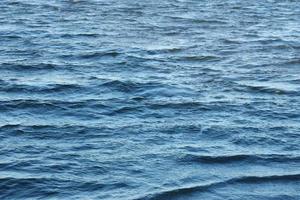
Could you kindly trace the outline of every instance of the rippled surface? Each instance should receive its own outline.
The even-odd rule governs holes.
[[[300,199],[300,3],[296,0],[253,0],[249,1],[227,0],[151,0],[147,1],[127,0],[84,0],[80,1],[52,0],[47,1],[33,0],[1,0],[0,5],[0,153],[0,199],[125,199],[129,200],[148,199],[206,199],[213,200],[230,199],[234,200],[245,199]]]

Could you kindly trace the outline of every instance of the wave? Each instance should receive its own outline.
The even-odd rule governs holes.
[[[148,102],[145,104],[148,108],[156,110],[159,109],[179,109],[177,110],[183,109],[188,110],[207,111],[220,110],[224,110],[229,109],[229,106],[227,104],[228,108],[221,105],[225,103],[223,102],[209,102],[189,101],[175,101],[169,100],[171,101],[162,101],[152,102]]]
[[[78,125],[75,123],[73,124],[34,124],[30,125],[26,124],[4,124],[0,127],[0,131],[6,133],[6,136],[15,137],[20,137],[31,138],[37,140],[41,139],[44,140],[50,139],[55,140],[62,140],[60,141],[74,139],[78,140],[96,138],[105,137],[111,135],[115,130],[108,126],[104,125],[99,126],[83,125]],[[126,129],[126,127],[119,127],[120,130]]]
[[[115,51],[105,51],[101,52],[91,52],[87,53],[73,54],[64,54],[60,56],[61,58],[68,59],[81,59],[85,60],[93,59],[97,59],[105,57],[115,58],[120,55],[122,54],[122,53]]]
[[[188,162],[196,162],[210,164],[226,164],[240,162],[256,163],[257,162],[265,162],[269,163],[276,162],[299,162],[300,160],[300,156],[289,155],[279,154],[258,154],[254,155],[248,154],[226,155],[218,155],[214,156],[210,155],[209,155],[186,154],[178,159],[180,160],[178,161],[187,163]]]
[[[192,61],[197,62],[195,61],[199,62],[201,61],[201,62],[218,61],[222,59],[221,57],[210,55],[205,55],[207,56],[201,55],[189,55],[191,56],[186,56],[170,57],[172,58],[170,59],[175,58],[175,60],[180,61]]]
[[[101,36],[100,34],[96,33],[75,33],[71,34],[65,33],[66,34],[59,35],[59,37],[64,38],[68,38],[72,39],[75,38],[77,39],[81,37],[84,38],[97,38]],[[116,53],[115,57],[116,56],[118,55],[116,51],[115,53]],[[113,52],[109,52],[112,53],[113,56]],[[89,55],[91,55],[90,53]]]
[[[295,91],[291,91],[280,88],[273,88],[265,86],[252,86],[249,85],[245,86],[249,92],[250,89],[250,91],[259,92],[265,93],[276,94],[288,94],[295,93]]]
[[[0,36],[3,38],[1,39],[5,41],[6,39],[11,40],[16,40],[24,38],[22,37],[17,35],[13,35],[9,34],[5,35],[4,34]]]
[[[93,52],[86,54],[82,54],[78,57],[84,59],[90,59],[102,57],[107,56],[112,57],[116,57],[120,55],[122,53],[120,53],[116,51],[110,51],[106,52]]]
[[[44,178],[17,178],[8,177],[4,178],[0,178],[0,198],[3,199],[19,199],[27,197],[31,198],[38,197],[44,197],[44,198],[52,195],[56,195],[59,193],[54,189],[49,189],[48,184],[53,184],[53,187],[58,189],[59,187],[63,185],[63,183],[58,181],[59,180]]]
[[[199,102],[173,102],[169,101],[171,102],[166,102],[162,103],[158,102],[152,103],[147,103],[148,107],[152,109],[193,109],[210,110],[203,103]]]
[[[299,123],[300,111],[299,40],[298,21],[299,0],[258,1],[160,0],[153,1],[121,0],[52,0],[46,1],[32,0],[2,0],[0,4],[0,158],[0,199],[131,199],[135,193],[139,199],[177,199],[182,193],[187,195],[180,199],[197,199],[197,192],[204,196],[220,199],[278,199],[280,194],[295,195],[299,187],[299,175],[290,173],[297,172],[300,161]],[[261,194],[250,192],[256,189],[263,192],[266,198],[260,198]]]
[[[39,71],[44,70],[42,71],[55,70],[59,68],[59,66],[58,65],[47,63],[29,64],[11,63],[1,63],[0,66],[0,70],[6,70],[21,71],[23,72],[24,70],[35,71]]]
[[[141,107],[131,106],[132,107],[128,106],[122,106],[122,107],[115,109],[114,110],[107,113],[107,115],[114,116],[114,115],[127,114],[134,114],[136,115],[137,113],[144,112],[143,108],[142,110]]]
[[[166,16],[172,19],[178,20],[182,20],[191,22],[199,24],[212,25],[222,25],[227,24],[227,22],[223,20],[213,19],[203,19],[195,18],[180,16]]]
[[[199,185],[195,185],[184,187],[175,188],[162,191],[152,194],[148,194],[144,196],[136,198],[133,198],[133,200],[155,200],[172,199],[186,195],[191,195],[191,193],[198,192],[206,192],[210,190],[218,188],[232,185],[237,184],[259,184],[269,182],[273,183],[276,182],[282,182],[280,183],[291,182],[300,181],[300,174],[283,174],[285,175],[281,175],[259,176],[245,176],[234,178],[233,178],[218,182],[213,182],[205,184]]]
[[[50,110],[60,108],[58,109],[63,109],[61,106],[57,105],[53,102],[49,101],[29,100],[25,100],[22,99],[18,100],[14,100],[4,101],[0,101],[1,105],[1,109],[2,111],[5,110],[11,111],[13,109],[26,109],[30,108],[35,109],[39,109],[44,110],[45,108]]]
[[[0,105],[0,110],[5,111],[11,111],[17,109],[30,109],[39,110],[37,109],[53,111],[62,110],[82,109],[91,110],[103,110],[110,109],[110,106],[107,105],[101,101],[95,100],[89,99],[91,100],[73,101],[66,101],[54,100],[24,99],[18,99],[14,100],[0,101],[1,107]]]
[[[101,86],[109,88],[116,89],[120,91],[128,92],[132,91],[141,87],[141,84],[135,83],[137,82],[126,81],[114,80],[110,80],[112,81],[108,81],[102,84]]]
[[[142,92],[142,91],[151,89],[156,88],[167,87],[164,84],[155,82],[141,82],[129,81],[113,80],[109,80],[100,85],[100,87],[108,88],[110,89],[119,91],[124,92]]]
[[[13,93],[26,92],[43,93],[47,93],[66,92],[74,92],[80,90],[84,88],[82,85],[76,84],[50,84],[42,86],[27,85],[23,84],[19,84],[4,82],[4,83],[0,85],[0,91],[8,92]]]
[[[13,177],[0,177],[0,198],[3,199],[19,199],[29,198],[33,199],[40,198],[48,198],[53,195],[56,197],[62,197],[67,194],[73,194],[74,190],[77,190],[79,192],[92,192],[111,189],[116,188],[125,188],[130,186],[123,182],[113,182],[110,184],[103,184],[97,181],[80,181],[69,179],[54,178],[38,177],[17,178]]]
[[[287,87],[286,88],[278,87],[263,85],[253,85],[241,83],[238,83],[237,87],[233,88],[237,91],[250,92],[258,93],[262,93],[278,95],[299,95],[299,91],[298,90]]]

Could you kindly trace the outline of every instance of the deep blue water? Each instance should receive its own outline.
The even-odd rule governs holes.
[[[300,2],[296,0],[152,0],[145,1],[132,0],[0,0],[0,200],[64,199],[69,200],[171,200],[175,199],[190,200],[242,200],[300,200]]]

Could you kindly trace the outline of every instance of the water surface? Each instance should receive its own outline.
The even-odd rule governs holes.
[[[248,1],[228,0],[160,0],[139,1],[135,0],[51,0],[47,1],[33,0],[1,0],[0,6],[0,198],[4,200],[66,199],[137,200],[148,199],[221,200],[300,199],[300,4],[298,0],[252,0]]]

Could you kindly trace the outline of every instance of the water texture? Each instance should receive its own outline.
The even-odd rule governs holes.
[[[0,0],[0,200],[68,199],[72,200],[178,200],[219,200],[223,199],[238,200],[300,200],[300,2],[296,0],[152,0],[145,1],[130,0]]]

